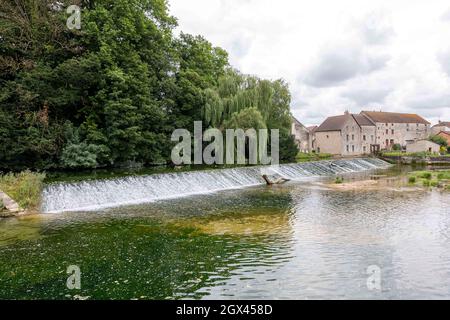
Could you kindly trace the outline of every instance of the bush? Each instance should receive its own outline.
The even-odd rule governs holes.
[[[430,181],[428,180],[424,180],[423,182],[423,186],[426,187],[430,187]]]
[[[342,184],[344,182],[344,178],[342,177],[336,177],[335,182],[337,184]]]
[[[425,172],[421,174],[420,177],[420,178],[424,179],[431,180],[432,176],[433,175],[429,172]]]
[[[77,144],[70,144],[65,147],[62,153],[61,159],[61,163],[65,168],[76,169],[90,169],[98,167],[98,155],[100,155],[107,152],[104,146],[97,145],[84,143]]]
[[[430,184],[431,187],[438,187],[439,184],[438,181],[431,181]]]
[[[413,177],[409,177],[408,182],[411,184],[415,184],[416,182],[416,177],[412,176]]]
[[[429,140],[438,144],[442,146],[443,147],[448,147],[448,143],[447,140],[440,136],[434,136],[429,139]]]
[[[399,144],[394,144],[392,148],[393,151],[400,151],[402,150],[402,146]]]
[[[0,176],[0,189],[10,196],[13,199],[24,209],[36,209],[40,206],[41,194],[43,187],[43,182],[45,178],[45,174],[41,173],[34,173],[28,170],[17,174],[11,173]]]

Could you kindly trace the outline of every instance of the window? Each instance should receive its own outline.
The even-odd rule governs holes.
[[[353,144],[352,148],[352,152],[356,151],[355,150],[355,146]]]
[[[327,140],[329,137],[329,135],[326,135]]]
[[[386,126],[388,126],[388,123],[386,123]]]
[[[366,150],[366,146],[363,147],[363,151],[365,154]]]
[[[348,153],[349,151],[349,146],[347,144],[346,149]]]
[[[355,136],[356,135],[352,134],[352,142],[355,138]]]
[[[363,140],[366,141],[366,135],[363,135]]]
[[[386,130],[386,134],[389,134],[389,130],[387,128]]]
[[[372,134],[371,136],[371,140],[373,143],[374,139],[374,136]]]
[[[395,131],[394,129],[391,130],[392,132],[393,135]]]
[[[390,140],[386,139],[386,147],[390,146],[389,145],[389,141]]]
[[[347,137],[346,135],[347,143],[349,140],[349,135],[347,133]]]

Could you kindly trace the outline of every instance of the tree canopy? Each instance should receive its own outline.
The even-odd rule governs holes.
[[[88,1],[17,0],[13,1],[0,1],[0,168],[15,169],[93,168],[119,165],[130,162],[146,164],[167,163],[171,149],[170,134],[176,128],[192,129],[194,121],[203,120],[209,126],[224,129],[226,124],[239,123],[251,116],[258,126],[282,129],[285,136],[289,136],[290,120],[290,95],[287,85],[281,80],[271,81],[241,74],[229,66],[227,51],[213,45],[202,37],[183,33],[175,37],[176,19],[169,14],[167,0],[92,0]],[[66,28],[66,7],[76,2],[82,9],[80,30]]]

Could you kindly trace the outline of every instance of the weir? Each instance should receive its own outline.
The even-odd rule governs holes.
[[[241,168],[159,174],[144,176],[134,176],[105,180],[96,180],[72,183],[58,183],[47,185],[43,192],[42,213],[54,213],[72,211],[92,211],[107,208],[145,203],[174,198],[254,186],[265,184],[261,174],[261,167],[245,167]],[[300,180],[310,177],[328,176],[353,172],[360,172],[368,170],[386,168],[391,165],[384,161],[374,158],[363,158],[359,159],[350,159],[323,161],[306,163],[280,165],[271,170],[283,177],[292,180]]]

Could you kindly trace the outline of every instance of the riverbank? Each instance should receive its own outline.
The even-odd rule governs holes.
[[[40,207],[42,192],[44,185],[45,174],[41,173],[34,173],[30,171],[25,171],[20,173],[11,173],[0,175],[0,218],[17,216],[22,215],[38,213],[40,211]]]
[[[423,153],[415,153],[393,152],[383,153],[380,158],[391,163],[396,164],[415,165],[413,164],[434,165],[450,165],[450,154],[442,155],[435,154],[422,152]]]

